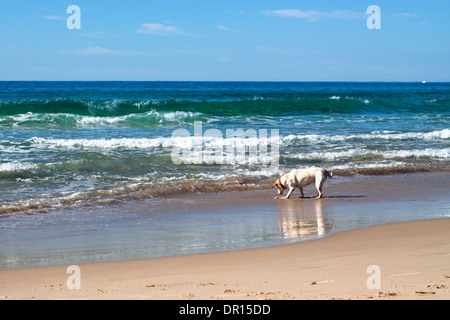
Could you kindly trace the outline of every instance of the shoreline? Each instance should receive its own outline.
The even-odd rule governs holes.
[[[320,238],[338,232],[392,222],[407,221],[448,217],[449,203],[447,199],[448,179],[449,175],[446,171],[385,176],[372,176],[336,177],[327,180],[324,188],[325,196],[319,200],[313,198],[318,194],[313,186],[305,187],[305,199],[298,199],[299,191],[294,192],[290,200],[274,200],[275,189],[246,190],[214,193],[195,192],[169,195],[145,201],[129,201],[101,207],[71,208],[56,212],[28,216],[18,215],[3,217],[0,232],[0,240],[3,245],[0,249],[0,270],[31,267],[37,267],[156,258],[189,254],[231,251],[294,243]]]
[[[120,250],[120,240],[132,238],[142,247],[153,241],[138,242],[154,233],[147,230],[150,226],[169,228],[162,233],[169,239],[181,231],[196,236],[206,233],[205,243],[230,241],[230,246],[209,247],[207,253],[196,250],[197,242],[173,243],[185,253],[172,255],[170,247],[164,246],[164,257],[128,256],[133,258],[95,262],[78,259],[76,248],[54,247],[68,256],[65,262],[46,266],[0,269],[0,299],[77,299],[222,300],[251,300],[268,299],[291,300],[314,299],[450,299],[450,215],[447,197],[448,173],[427,173],[395,176],[380,176],[331,179],[325,186],[325,198],[320,200],[311,198],[316,192],[313,187],[305,189],[306,199],[273,200],[275,190],[264,190],[211,194],[200,193],[172,195],[157,205],[149,202],[133,207],[126,207],[129,224],[123,225],[123,218],[119,219],[121,233],[111,233],[104,244],[93,242],[98,234],[88,239],[89,233],[79,232],[87,228],[73,230],[73,234],[83,238],[93,251],[83,251],[85,255],[103,259],[110,250]],[[66,268],[70,265],[79,265],[81,289],[69,290],[67,281],[71,275]],[[368,268],[374,265],[380,268],[381,288],[367,288]],[[25,248],[40,255],[31,256],[51,264],[48,249],[39,243],[33,247],[35,241]],[[45,233],[67,224],[66,220],[55,223],[53,215],[51,230],[35,226],[41,239],[53,236]],[[174,224],[164,225],[154,215],[164,209],[164,221],[177,218]],[[72,241],[76,240],[63,228],[58,232]],[[60,217],[71,219],[69,211]],[[108,223],[118,216],[113,214],[107,219]],[[98,235],[108,234],[108,228]],[[99,217],[98,212],[93,212],[93,217]],[[274,237],[266,240],[262,235]],[[46,248],[46,254],[38,248]],[[255,235],[261,239],[254,242]]]
[[[115,262],[80,264],[80,289],[68,290],[67,281],[71,274],[67,272],[67,266],[46,267],[0,270],[0,299],[36,299],[40,300],[53,299],[94,299],[203,300],[249,300],[272,299],[276,300],[377,299],[450,299],[450,271],[448,263],[450,259],[450,218],[390,223],[336,233],[320,239],[270,247],[223,252]],[[378,266],[380,271],[381,288],[368,289],[367,284],[371,275],[368,268],[373,265]]]

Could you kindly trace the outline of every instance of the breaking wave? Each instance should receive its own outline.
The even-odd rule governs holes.
[[[369,140],[443,140],[445,141],[450,139],[450,129],[446,129],[427,133],[421,132],[407,132],[403,133],[389,132],[375,132],[368,134],[328,135],[309,134],[301,135],[290,135],[283,137],[267,137],[270,140],[265,140],[266,137],[238,137],[227,138],[226,135],[222,137],[197,136],[179,137],[132,138],[90,139],[53,139],[38,137],[31,138],[26,142],[36,145],[70,148],[74,149],[79,148],[116,149],[120,148],[129,149],[148,149],[161,147],[166,148],[177,146],[182,147],[191,146],[200,143],[210,146],[220,146],[230,144],[237,146],[256,146],[264,142],[277,143],[281,146],[287,146],[295,144],[313,144],[319,142],[353,141],[358,140],[364,141]],[[439,154],[442,158],[448,156],[449,149],[426,149],[424,150],[410,151],[400,152],[400,156],[435,156]],[[344,155],[353,155],[350,153],[367,152],[354,150],[337,153],[324,152],[328,158],[334,158]],[[397,151],[388,151],[384,153],[390,157],[394,155]],[[314,155],[308,153],[306,157],[311,157]],[[376,154],[379,151],[372,151]]]
[[[447,105],[437,100],[432,103],[394,103],[389,99],[369,99],[362,97],[343,97],[339,96],[323,97],[308,96],[304,97],[288,97],[283,96],[278,98],[234,99],[227,101],[154,100],[140,101],[105,100],[86,100],[58,99],[45,101],[33,100],[0,102],[0,126],[95,126],[114,125],[137,126],[186,122],[190,123],[197,120],[207,121],[216,117],[263,116],[287,116],[347,114],[401,113],[418,112],[434,113],[447,112]]]

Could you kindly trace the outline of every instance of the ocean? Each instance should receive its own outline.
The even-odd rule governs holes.
[[[295,168],[318,166],[334,171],[335,176],[348,177],[359,175],[393,175],[411,172],[443,171],[449,168],[450,134],[450,83],[265,82],[0,82],[0,225],[4,236],[21,222],[54,218],[56,214],[110,208],[119,203],[131,204],[172,194],[207,193],[240,190],[256,190],[270,185],[274,178]],[[71,219],[78,222],[84,217],[75,215]]]

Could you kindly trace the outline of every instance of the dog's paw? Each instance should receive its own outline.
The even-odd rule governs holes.
[[[277,197],[274,197],[274,199],[279,199],[279,196],[275,196]]]

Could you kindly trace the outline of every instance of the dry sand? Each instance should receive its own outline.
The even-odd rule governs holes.
[[[399,299],[450,299],[450,219],[437,219],[387,224],[339,233],[322,239],[289,245],[239,251],[120,262],[79,265],[81,289],[68,290],[67,285],[67,266],[10,270],[0,271],[0,299],[238,299]],[[381,288],[368,289],[367,281],[377,273],[366,273],[370,265],[379,266]]]

